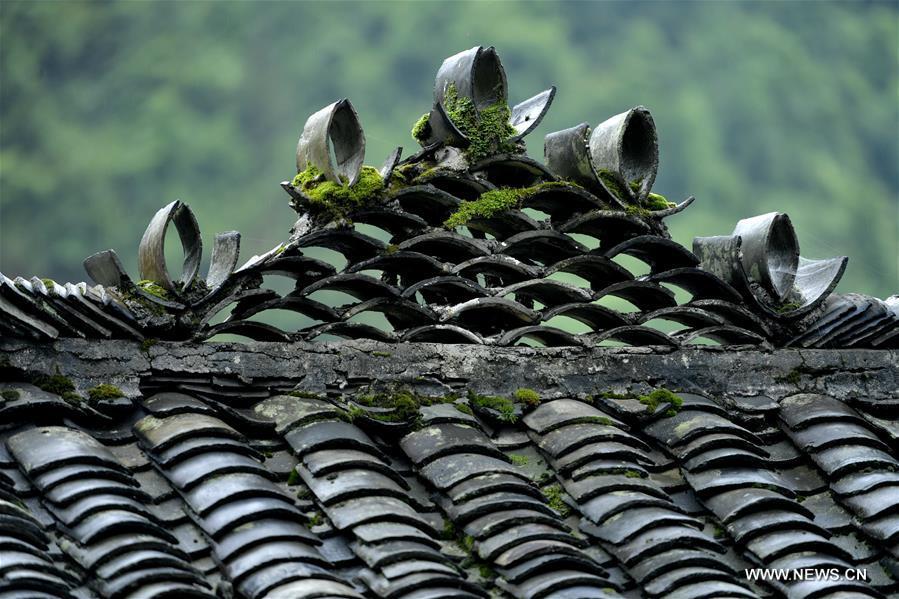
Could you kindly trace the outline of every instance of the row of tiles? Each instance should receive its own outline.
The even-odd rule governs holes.
[[[646,482],[640,477],[635,477],[633,472],[638,472],[643,466],[647,466],[651,463],[659,464],[659,460],[647,462],[641,457],[636,454],[631,455],[628,452],[632,453],[638,450],[646,450],[639,446],[640,440],[633,436],[630,444],[622,442],[625,438],[618,438],[613,441],[611,437],[607,439],[602,437],[610,434],[619,435],[623,433],[615,433],[607,431],[598,431],[593,436],[587,435],[587,437],[593,439],[590,443],[581,447],[568,448],[568,453],[575,457],[570,459],[574,459],[578,466],[573,469],[568,469],[568,462],[559,463],[553,460],[553,467],[560,473],[561,479],[567,489],[571,487],[570,491],[571,497],[578,497],[585,505],[597,499],[579,492],[577,483],[585,481],[588,482],[580,485],[582,489],[586,483],[589,487],[603,489],[609,493],[610,497],[614,497],[616,501],[627,498],[618,497],[621,493],[636,492],[634,489],[628,489],[626,485],[630,484],[634,485]],[[313,436],[312,443],[309,447],[307,441],[300,440],[295,434],[291,443],[294,452],[298,455],[305,455],[310,452],[315,455],[317,451],[324,451],[316,443],[316,438],[327,446],[328,443],[340,443],[334,449],[325,451],[330,451],[332,455],[329,459],[337,461],[330,467],[337,470],[325,470],[325,477],[344,469],[351,471],[354,470],[370,470],[370,464],[365,461],[365,468],[356,468],[353,460],[357,458],[351,453],[357,449],[365,453],[367,452],[359,448],[368,447],[367,453],[373,455],[371,447],[377,448],[377,444],[373,443],[369,437],[367,443],[361,441],[357,438],[359,435],[358,429],[346,423],[336,422],[329,422],[313,415],[313,421],[304,423],[306,427],[315,424],[316,417],[320,421],[314,428],[320,428],[324,427],[325,431],[320,432],[317,437]],[[366,502],[366,497],[362,496],[353,496],[352,484],[349,491],[344,490],[343,494],[334,494],[327,491],[328,486],[333,486],[330,482],[324,487],[320,485],[317,488],[315,482],[316,480],[315,475],[312,471],[306,464],[305,458],[301,464],[300,471],[310,488],[319,499],[326,513],[332,521],[342,523],[346,526],[340,529],[348,534],[347,527],[355,534],[356,527],[352,525],[360,522],[355,522],[351,519],[361,514],[363,515],[371,511],[370,508],[374,505],[379,505],[389,503],[391,498],[401,502],[403,487],[397,482],[395,482],[399,489],[391,487],[388,491],[379,491],[374,502],[370,496]],[[468,467],[480,468],[479,472],[482,474],[492,468],[496,467],[496,464],[483,461],[489,458],[502,460],[496,455],[490,456],[484,454],[488,449],[492,447],[490,439],[478,437],[477,442],[468,443],[466,451],[458,455],[466,457],[460,462],[463,466],[471,462],[478,465]],[[564,431],[565,425],[556,430],[563,431],[554,435],[550,434],[554,431],[537,428],[533,432],[537,435],[546,435],[549,440],[545,443],[542,437],[539,441],[543,444],[539,446],[539,450],[548,456],[554,454],[565,453],[558,444],[571,437],[576,437],[585,431]],[[607,477],[608,473],[604,469],[607,465],[602,464],[603,461],[612,456],[624,458],[624,464],[628,465],[629,469],[633,469],[629,476],[625,475],[623,479],[619,478],[615,479],[595,477]],[[440,481],[437,477],[432,480],[429,473],[434,472],[434,476],[445,476],[444,473],[453,470],[444,466],[453,462],[452,455],[447,455],[436,458],[438,460],[443,459],[440,468],[433,468],[429,471],[426,466],[417,469],[419,476],[432,484],[438,484]],[[546,404],[527,418],[535,418],[541,411],[551,409],[554,405],[558,408],[564,408],[561,412],[567,415],[576,414],[579,407],[585,406],[590,407],[585,404],[578,402],[571,402],[568,406],[566,401],[553,401]],[[449,431],[455,430],[458,432],[467,426],[471,427],[471,431],[466,430],[465,432],[473,434],[477,432],[476,428],[472,427],[473,423],[469,422],[465,424],[459,420],[466,420],[461,412],[454,410],[453,419],[447,420],[442,424],[434,425],[442,427],[450,427]],[[185,469],[183,466],[179,469],[174,467],[170,470],[163,470],[166,476],[176,487],[190,480],[190,468]],[[388,587],[383,586],[384,580],[389,581],[390,579],[384,577],[384,573],[374,568],[370,568],[371,572],[371,582],[375,585],[378,575],[382,578],[381,582],[382,586],[377,588],[384,590]],[[153,408],[161,415],[165,415],[172,416],[171,411],[167,411],[158,407],[163,403],[157,399],[147,403],[149,409],[154,403],[157,407]],[[601,428],[608,426],[605,424],[598,424],[594,421],[592,425],[588,422],[572,422],[570,417],[566,422],[566,426],[570,426],[576,424],[581,426],[588,425]],[[477,509],[486,509],[489,514],[491,509],[495,509],[495,507],[491,507],[491,501],[482,500],[476,504]],[[289,398],[288,405],[295,409],[304,402],[309,402],[315,400],[298,400],[295,398]],[[454,508],[453,495],[448,495],[446,499],[452,503],[444,504],[444,510],[449,510]],[[338,457],[346,453],[350,461],[345,468],[340,465],[341,461]],[[412,505],[412,513],[418,513],[414,510],[421,510],[424,506],[426,500],[422,500],[422,505]],[[360,480],[365,480],[364,476],[360,477],[361,472],[354,472],[350,478],[351,481],[354,477]],[[359,507],[353,508],[347,505],[342,505],[348,502],[358,502],[362,502]],[[516,473],[520,468],[506,463],[506,468]],[[595,448],[598,453],[590,457],[590,450],[592,446],[597,444],[601,444]],[[199,406],[204,405],[194,401],[190,410],[197,411]],[[282,428],[280,432],[290,442],[290,438],[286,429]],[[383,469],[381,473],[393,471],[396,473],[397,469],[394,465],[393,469],[389,467]],[[338,431],[332,430],[325,433],[329,426],[331,427],[336,426],[341,429],[347,429]],[[241,466],[236,466],[227,462],[223,462],[225,469]],[[439,525],[439,521],[431,522],[431,529],[437,529]],[[695,488],[704,493],[702,485],[698,483],[694,483]],[[606,545],[609,541],[599,536],[597,540]],[[234,450],[237,452],[233,457],[239,461],[240,450]],[[523,580],[519,575],[517,578],[513,576],[511,585],[516,580]],[[527,493],[518,499],[525,501],[528,499]],[[582,414],[572,418],[588,418]],[[593,419],[605,417],[592,414]],[[539,497],[533,497],[537,500],[534,506],[540,503]],[[360,547],[359,539],[356,539],[356,548]],[[697,427],[701,430],[707,425],[702,424]],[[588,460],[585,462],[577,462],[578,458]],[[692,476],[692,472],[686,468],[684,469],[688,472],[688,476]],[[714,556],[715,550],[705,552]],[[211,410],[207,407],[202,410],[210,413]],[[480,474],[474,474],[472,480],[476,479]],[[204,460],[200,459],[195,463],[204,463]],[[156,500],[164,499],[163,495],[156,498]],[[289,426],[296,426],[296,422],[292,422]],[[651,494],[649,495],[658,499],[663,499]],[[188,409],[181,407],[175,411]],[[622,447],[616,447],[612,446],[616,443]],[[466,480],[460,481],[456,480],[455,485]],[[641,487],[641,492],[646,492],[646,489]],[[445,489],[451,490],[452,484]],[[335,505],[339,505],[339,510],[334,508]],[[379,565],[379,562],[373,562],[374,565]],[[257,472],[256,475],[263,476],[261,473]],[[391,504],[390,508],[393,509],[395,505]],[[396,513],[401,513],[397,507]],[[708,425],[713,427],[722,425]],[[336,437],[340,441],[333,441]],[[684,463],[686,463],[690,456],[688,456]],[[564,534],[562,530],[557,534]],[[635,563],[631,559],[631,566]],[[616,451],[625,453],[616,454]],[[767,489],[756,489],[761,490],[771,491]],[[754,479],[752,484],[757,484]],[[385,489],[390,485],[385,484]],[[270,404],[262,404],[267,407]],[[442,418],[448,418],[445,414]],[[618,465],[620,473],[621,465]],[[198,472],[195,468],[192,472]],[[347,521],[353,524],[347,525]],[[695,529],[695,525],[689,528]],[[535,534],[541,534],[534,530]],[[439,563],[439,559],[433,563]],[[250,467],[248,463],[244,466]],[[611,495],[616,492],[618,495]],[[374,524],[372,521],[367,524]],[[263,412],[262,416],[267,416]],[[600,435],[596,439],[596,434]],[[151,452],[155,456],[156,452]],[[704,462],[699,459],[699,463]],[[514,476],[514,474],[509,474],[509,476]],[[612,491],[612,489],[617,489],[617,491]],[[335,504],[335,500],[340,500]],[[362,541],[363,546],[366,541]],[[491,552],[487,554],[493,556]],[[393,569],[390,573],[395,573]],[[373,538],[369,535],[368,539]],[[313,431],[307,431],[308,434]],[[318,457],[317,454],[312,457]],[[653,468],[647,468],[649,471]],[[405,503],[408,505],[408,499]],[[434,513],[440,513],[435,510]],[[535,516],[533,513],[529,516]],[[480,551],[480,545],[477,550]],[[326,454],[324,457],[329,458]],[[322,481],[322,485],[326,484]],[[763,501],[760,505],[764,505]],[[410,512],[407,508],[406,512]],[[638,525],[638,530],[641,530]],[[266,408],[259,408],[263,410]],[[368,509],[366,512],[366,505]],[[695,574],[690,573],[691,576]]]

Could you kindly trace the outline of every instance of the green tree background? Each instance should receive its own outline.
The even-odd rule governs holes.
[[[267,250],[286,238],[294,216],[278,183],[294,174],[294,146],[307,115],[341,97],[349,97],[360,113],[367,139],[367,163],[379,165],[395,145],[416,149],[408,130],[431,103],[433,76],[444,57],[475,45],[495,45],[506,67],[513,104],[555,83],[559,92],[550,114],[528,139],[530,155],[540,158],[544,134],[588,120],[592,125],[639,103],[651,108],[661,135],[661,168],[655,189],[676,201],[695,194],[695,206],[668,221],[674,238],[689,247],[693,236],[729,233],[738,218],[775,210],[791,214],[806,257],[851,256],[841,289],[886,296],[899,290],[899,106],[897,99],[899,12],[898,2],[624,2],[363,2],[4,2],[0,2],[0,270],[9,276],[38,274],[61,280],[82,280],[81,259],[95,251],[114,247],[135,276],[137,242],[154,211],[177,197],[189,203],[197,215],[208,247],[216,231],[241,230],[244,258]]]

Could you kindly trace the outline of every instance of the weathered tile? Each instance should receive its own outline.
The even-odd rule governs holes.
[[[263,497],[253,496],[237,502],[225,503],[213,509],[203,517],[198,519],[198,523],[207,534],[216,540],[221,540],[223,535],[246,523],[265,518],[281,518],[301,522],[305,519],[292,503],[284,498]]]
[[[470,426],[455,424],[443,424],[445,425],[429,426],[409,434],[400,441],[400,446],[408,457],[418,466],[422,467],[438,458],[460,454],[479,454],[505,461],[509,459],[494,446],[483,432],[476,428]]]
[[[261,543],[285,541],[299,541],[308,545],[319,545],[322,542],[298,522],[261,516],[235,527],[214,544],[215,552],[220,560],[227,561],[233,556],[247,548],[255,546]]]
[[[407,495],[408,491],[400,486],[392,479],[378,472],[364,469],[353,469],[343,470],[321,477],[314,477],[303,467],[299,471],[304,481],[318,500],[326,506],[353,498],[367,496],[390,496],[404,499]]]
[[[216,476],[235,473],[248,473],[272,480],[278,478],[253,458],[231,452],[207,452],[190,457],[180,461],[167,469],[167,477],[178,487],[184,491],[188,491],[204,481]]]
[[[473,453],[458,453],[446,457],[438,458],[421,468],[420,474],[438,489],[443,490],[481,474],[489,472],[498,472],[518,477],[525,481],[529,480],[525,475],[505,460],[496,457]]]
[[[386,458],[366,433],[352,424],[340,421],[319,421],[303,425],[286,433],[285,438],[295,452],[301,459],[311,452],[326,449],[353,449],[369,453],[386,462]]]
[[[75,464],[96,465],[124,471],[124,467],[118,463],[108,449],[91,437],[79,431],[63,427],[41,427],[28,430],[14,435],[6,441],[11,453],[31,477],[52,469]]]
[[[644,559],[648,556],[670,549],[679,548],[685,549],[694,548],[700,548],[721,554],[725,553],[725,548],[718,542],[692,527],[677,525],[659,525],[638,534],[618,547],[615,552],[616,557],[623,562],[626,566],[630,566]]]
[[[338,415],[338,411],[334,405],[322,399],[308,398],[303,398],[287,395],[276,395],[262,401],[255,405],[253,409],[258,416],[272,420],[276,425],[275,432],[280,435],[292,429],[317,420],[336,419]]]
[[[285,494],[267,478],[262,476],[255,472],[234,472],[214,476],[209,480],[190,489],[185,489],[184,496],[185,500],[196,513],[201,516],[207,515],[209,511],[229,502],[238,501],[248,497],[269,497],[290,500]]]
[[[627,542],[635,536],[649,529],[660,526],[687,526],[698,530],[701,526],[699,522],[693,518],[668,508],[655,506],[651,507],[638,507],[617,513],[604,521],[601,526],[592,527],[593,533],[607,543],[617,545]]]
[[[311,564],[326,568],[331,565],[311,546],[297,541],[270,541],[251,547],[226,562],[225,572],[235,584],[239,584],[254,572],[267,566],[287,562],[301,562],[305,564]]]
[[[184,413],[160,419],[153,416],[148,416],[135,423],[135,431],[145,446],[155,452],[160,452],[183,440],[200,436],[217,437],[223,437],[238,440],[244,440],[243,436],[231,427],[215,417],[200,413]]]
[[[571,424],[591,423],[616,426],[620,428],[627,428],[625,424],[587,403],[573,399],[558,399],[542,403],[537,409],[523,417],[523,422],[526,426],[540,435],[544,435],[559,427]]]

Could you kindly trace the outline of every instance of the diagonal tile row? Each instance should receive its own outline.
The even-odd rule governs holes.
[[[185,597],[213,597],[212,592],[202,574],[191,564],[190,557],[178,548],[178,540],[149,508],[152,498],[140,488],[139,483],[105,446],[81,431],[61,426],[48,426],[29,429],[12,435],[7,441],[9,452],[41,496],[44,505],[58,525],[61,548],[76,561],[96,592],[104,598],[174,595]]]
[[[9,454],[4,443],[0,441],[0,595],[12,597],[30,597],[41,599],[69,595],[81,582],[82,576],[68,566],[54,540],[46,531],[44,525],[32,512],[25,497],[34,493],[27,481],[21,478],[14,459]]]
[[[165,417],[147,416],[136,423],[135,430],[142,446],[152,457],[157,467],[179,492],[195,523],[212,542],[212,552],[228,581],[245,597],[253,599],[277,595],[302,597],[327,596],[350,598],[361,597],[352,588],[330,572],[332,565],[316,548],[322,543],[304,525],[307,521],[292,500],[274,481],[274,474],[264,467],[260,455],[248,445],[245,437],[219,418],[194,411],[177,413]]]
[[[836,499],[828,483],[828,475],[820,470],[808,456],[808,452],[797,447],[781,428],[780,405],[768,397],[757,396],[745,398],[730,398],[725,405],[728,409],[727,416],[756,434],[766,444],[759,447],[767,453],[766,462],[779,476],[782,482],[796,494],[796,501],[813,514],[814,522],[832,533],[830,541],[846,550],[850,557],[852,566],[866,571],[868,583],[884,595],[899,593],[899,583],[894,576],[899,570],[899,563],[889,557],[888,546],[865,532],[859,521],[850,514]],[[888,439],[889,426],[895,421],[884,418],[876,418],[859,408],[858,413],[866,419],[873,428]],[[836,401],[831,398],[823,398],[823,402]]]
[[[380,597],[427,599],[465,599],[483,597],[485,591],[466,579],[449,557],[442,552],[434,519],[427,516],[427,505],[413,493],[408,482],[394,468],[391,460],[363,430],[340,419],[338,410],[327,401],[289,396],[276,396],[255,405],[254,412],[275,422],[275,432],[285,439],[299,461],[296,471],[306,484],[334,527],[352,538],[351,549],[366,566],[359,575],[371,592]]]
[[[829,397],[811,394],[799,394],[781,400],[780,419],[785,432],[800,451],[808,455],[825,474],[831,490],[840,503],[854,515],[859,528],[886,549],[893,558],[899,560],[899,463],[891,453],[891,448],[872,431],[869,424],[860,414],[844,403]]]
[[[47,279],[17,277],[13,280],[0,273],[0,325],[0,331],[13,336],[38,339],[62,337],[143,339],[139,324],[129,310],[101,285],[89,286],[85,283],[67,283],[63,285]]]
[[[823,313],[808,329],[790,341],[788,345],[802,347],[830,347],[839,348],[862,347],[882,348],[886,349],[899,347],[899,296],[895,295],[885,300],[852,293],[833,295],[826,300]]]
[[[737,545],[743,548],[748,558],[759,566],[771,569],[801,570],[811,568],[847,570],[855,560],[852,553],[832,540],[832,532],[817,522],[814,513],[800,502],[788,479],[771,466],[778,458],[765,450],[765,443],[752,432],[730,420],[727,413],[719,404],[701,396],[682,394],[683,406],[675,415],[661,417],[644,428],[644,432],[666,447],[678,460],[691,487],[708,510],[714,515]],[[824,580],[781,581],[769,582],[775,589],[791,597],[825,597],[847,592],[862,596],[877,597],[882,596],[866,583],[844,578],[838,581]]]
[[[480,428],[476,418],[445,404],[423,408],[423,427],[403,437],[399,445],[423,478],[439,492],[441,505],[457,530],[464,532],[466,543],[476,555],[498,573],[497,585],[513,596],[525,599],[538,599],[546,597],[619,597],[605,570],[584,551],[585,541],[574,536],[558,512],[551,508],[540,490],[491,441]]]
[[[555,473],[585,519],[580,526],[581,530],[601,543],[604,548],[617,559],[650,597],[757,597],[752,591],[734,582],[734,569],[721,558],[727,550],[718,542],[704,533],[700,521],[686,514],[649,475],[655,464],[646,443],[628,432],[625,424],[589,404],[571,399],[560,399],[544,403],[523,419],[531,438],[549,459]]]

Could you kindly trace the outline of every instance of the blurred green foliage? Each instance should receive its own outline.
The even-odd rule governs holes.
[[[806,257],[851,256],[842,289],[884,296],[897,292],[899,205],[899,104],[897,100],[897,3],[855,2],[552,3],[256,2],[5,2],[0,3],[0,269],[9,276],[38,274],[60,280],[82,280],[81,259],[94,251],[114,247],[136,278],[136,245],[153,212],[176,197],[188,202],[197,213],[208,248],[215,232],[238,228],[243,234],[243,258],[269,249],[286,238],[294,217],[278,182],[294,177],[294,146],[307,115],[342,96],[352,98],[366,131],[369,164],[380,165],[394,146],[417,147],[408,131],[432,102],[432,79],[443,57],[476,45],[496,45],[507,71],[512,104],[555,84],[559,90],[551,113],[528,139],[530,155],[540,158],[544,134],[588,120],[592,125],[639,103],[652,109],[661,138],[661,168],[655,190],[678,202],[691,194],[699,199],[690,210],[669,220],[674,238],[689,247],[693,236],[730,233],[737,218],[774,210],[791,214]]]

